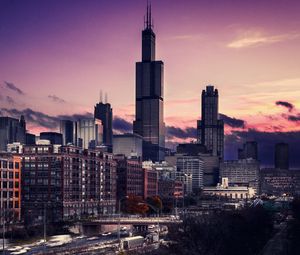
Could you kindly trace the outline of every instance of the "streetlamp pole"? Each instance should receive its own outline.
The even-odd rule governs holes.
[[[3,240],[2,244],[3,246],[3,250],[2,254],[5,254],[5,214],[4,201],[2,204],[2,212],[3,228],[2,233],[3,235],[2,240],[3,238],[2,242]]]
[[[120,229],[121,213],[121,201],[126,199],[129,197],[127,196],[124,197],[119,199],[118,204],[118,236],[119,250],[121,247],[121,242],[120,233]]]

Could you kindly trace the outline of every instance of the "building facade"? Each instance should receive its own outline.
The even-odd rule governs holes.
[[[177,173],[177,179],[184,182],[185,194],[185,195],[199,192],[199,190],[203,188],[204,163],[199,157],[195,156],[186,156],[182,155],[177,157],[177,170],[176,175]]]
[[[24,219],[29,223],[33,223],[42,219],[45,213],[49,222],[62,220],[74,217],[79,218],[88,215],[93,215],[113,213],[115,209],[116,199],[116,164],[113,160],[112,154],[94,150],[88,150],[73,146],[62,146],[58,147],[50,144],[36,144],[38,145],[24,146],[22,165],[22,214]]]
[[[4,218],[6,222],[15,222],[21,220],[21,158],[20,156],[8,153],[0,153],[0,160],[0,190],[1,202],[0,200],[1,208],[1,223]]]
[[[254,188],[256,193],[260,192],[259,191],[259,174],[260,166],[259,161],[249,158],[251,159],[243,159],[239,160],[225,161],[220,163],[220,178],[228,178],[229,184],[229,185],[234,186],[239,186],[250,187]]]
[[[219,97],[218,90],[211,86],[207,86],[206,89],[202,91],[202,99],[201,120],[198,120],[197,125],[197,138],[198,142],[206,146],[207,150],[214,156],[219,156],[217,157],[223,158],[224,150],[224,125],[223,121],[219,119],[218,104],[218,99]]]
[[[127,157],[131,157],[133,154],[137,157],[142,158],[143,156],[143,140],[141,136],[137,134],[121,134],[119,135],[114,135],[113,138],[113,154],[122,154],[126,156]]]
[[[162,61],[157,61],[155,58],[155,41],[156,37],[153,31],[153,27],[151,15],[151,8],[147,7],[147,15],[144,29],[142,32],[142,61],[136,63],[136,117],[133,126],[134,133],[136,133],[143,137],[144,141],[143,148],[143,156],[144,160],[160,161],[164,160],[165,135],[164,112],[164,66]]]
[[[262,194],[272,195],[276,195],[280,196],[284,194],[294,195],[292,196],[300,195],[300,170],[296,170],[274,169],[270,168],[268,169],[262,169],[260,172],[260,190]]]

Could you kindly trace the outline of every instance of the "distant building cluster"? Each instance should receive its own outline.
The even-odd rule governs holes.
[[[235,200],[249,199],[258,194],[300,194],[300,171],[289,170],[289,144],[280,143],[276,144],[274,157],[275,163],[274,169],[261,169],[258,154],[258,141],[246,141],[242,148],[237,151],[238,159],[230,161],[224,160],[224,123],[219,117],[219,91],[209,84],[202,92],[201,119],[197,121],[197,141],[193,143],[179,144],[175,152],[169,153],[165,148],[164,99],[164,63],[155,59],[155,35],[149,12],[142,35],[142,61],[136,63],[136,100],[135,119],[133,123],[133,134],[113,134],[113,110],[106,96],[104,103],[101,94],[99,102],[94,106],[94,116],[90,118],[62,119],[58,124],[60,132],[42,132],[37,136],[27,132],[25,118],[0,117],[0,139],[1,209],[10,213],[14,221],[24,220],[33,223],[42,219],[46,212],[48,219],[53,221],[83,217],[89,215],[102,215],[115,213],[121,200],[132,195],[147,199],[148,197],[159,196],[170,205],[185,197],[196,194],[220,196]]]

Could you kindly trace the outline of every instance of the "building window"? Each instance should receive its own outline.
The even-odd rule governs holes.
[[[15,169],[19,169],[20,165],[19,162],[15,162]]]
[[[9,162],[9,169],[13,169],[13,162]]]

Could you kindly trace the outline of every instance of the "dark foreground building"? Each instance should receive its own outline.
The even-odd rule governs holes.
[[[155,60],[155,34],[153,31],[153,27],[151,15],[151,8],[147,8],[147,15],[144,29],[142,32],[142,61],[136,63],[136,118],[133,124],[134,133],[136,133],[143,137],[144,141],[143,148],[143,160],[161,161],[164,160],[165,134],[164,113],[164,73],[163,75],[164,67],[163,62]]]

